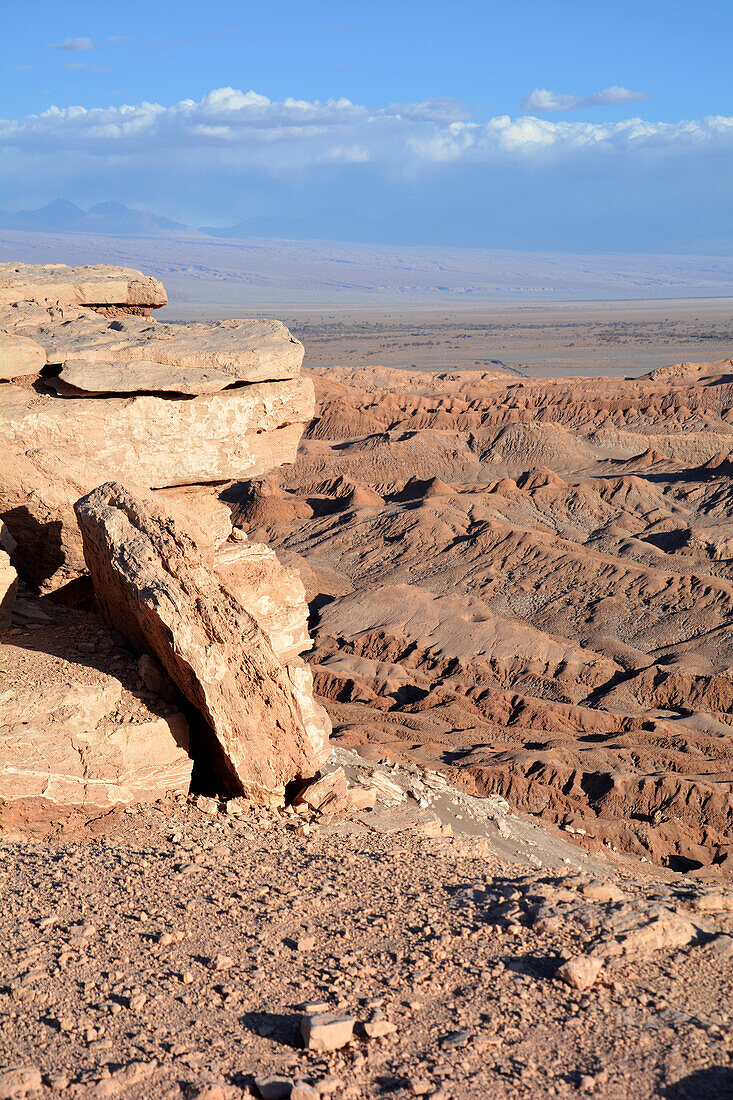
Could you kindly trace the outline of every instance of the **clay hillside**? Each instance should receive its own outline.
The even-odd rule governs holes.
[[[730,1097],[733,1087],[733,361],[677,364],[636,380],[517,380],[499,372],[426,373],[379,368],[302,369],[304,348],[279,321],[242,319],[181,325],[154,320],[167,295],[159,281],[127,268],[4,265],[0,269],[0,784],[3,974],[0,984],[0,1100],[51,1096],[200,1100],[431,1097],[437,1100],[602,1096],[606,1100]]]

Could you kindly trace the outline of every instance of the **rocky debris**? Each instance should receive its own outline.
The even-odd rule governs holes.
[[[40,303],[51,303],[62,306],[110,306],[150,309],[162,307],[168,302],[165,290],[159,281],[138,271],[106,265],[90,265],[82,267],[69,267],[65,265],[36,265],[5,263],[0,265],[0,304],[12,304],[25,302]]]
[[[329,1013],[304,1015],[301,1020],[300,1027],[305,1045],[309,1050],[324,1051],[334,1051],[342,1048],[352,1041],[355,1021],[352,1017]]]
[[[5,833],[0,852],[5,879],[0,932],[8,946],[0,998],[0,1064],[36,1068],[49,1095],[124,1096],[126,1100],[170,1100],[171,1096],[228,1100],[274,1088],[300,1100],[322,1097],[416,1096],[534,1098],[602,1095],[610,1100],[649,1099],[703,1085],[711,1100],[727,1096],[732,1033],[728,1007],[733,991],[730,960],[713,951],[726,932],[641,956],[607,957],[593,985],[579,990],[559,979],[558,969],[571,958],[592,955],[595,931],[617,913],[662,904],[730,928],[729,894],[649,867],[646,879],[630,860],[591,859],[582,876],[567,866],[550,835],[534,829],[538,854],[554,867],[544,874],[520,857],[505,860],[489,850],[455,839],[424,839],[414,832],[379,833],[346,816],[314,824],[309,835],[300,835],[291,809],[269,810],[242,800],[241,815],[203,814],[193,799],[171,799],[61,828],[57,814],[43,842]],[[349,1020],[335,1050],[312,1049],[301,1032],[302,1016],[325,1016]],[[575,904],[597,914],[597,926],[586,928],[579,914],[548,928],[530,922],[530,910],[541,902],[569,912]],[[624,896],[612,902],[590,899],[613,886]],[[300,937],[316,940],[309,950],[292,949]],[[377,816],[396,808],[377,803]]]
[[[211,749],[220,757],[215,765],[234,793],[245,792],[258,799],[282,799],[286,783],[315,773],[327,753],[328,730],[315,724],[312,715],[304,716],[288,675],[253,618],[218,582],[192,538],[150,499],[133,494],[121,486],[110,482],[80,500],[75,508],[84,543],[85,558],[105,617],[138,647],[153,654],[182,693],[204,717],[211,732]]]

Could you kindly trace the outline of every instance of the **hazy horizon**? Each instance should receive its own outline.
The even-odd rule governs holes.
[[[86,207],[113,202],[217,233],[233,225],[242,237],[345,241],[405,247],[472,247],[541,252],[726,255],[733,241],[730,182],[733,144],[728,45],[733,35],[733,8],[723,0],[673,5],[657,0],[609,5],[525,1],[518,5],[457,0],[449,9],[435,0],[419,5],[375,2],[365,9],[324,0],[314,9],[285,0],[274,10],[246,9],[232,0],[176,6],[176,16],[133,0],[120,10],[75,0],[60,6],[39,0],[33,21],[20,8],[7,7],[2,18],[7,67],[13,74],[3,91],[4,207],[35,210],[56,199]]]

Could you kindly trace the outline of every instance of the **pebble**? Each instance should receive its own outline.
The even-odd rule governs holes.
[[[219,954],[210,960],[209,967],[215,971],[224,971],[230,969],[234,964],[234,960],[227,955]]]
[[[306,1082],[298,1080],[293,1086],[290,1096],[291,1100],[318,1100],[322,1093],[317,1089]]]

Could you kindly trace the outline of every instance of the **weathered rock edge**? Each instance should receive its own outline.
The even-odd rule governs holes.
[[[264,803],[282,799],[287,783],[315,775],[328,753],[327,736],[304,719],[287,674],[255,620],[218,581],[192,537],[149,498],[109,481],[83,497],[74,505],[86,559],[103,615],[138,647],[156,656],[185,697],[203,716],[213,735],[212,761],[224,788]]]

